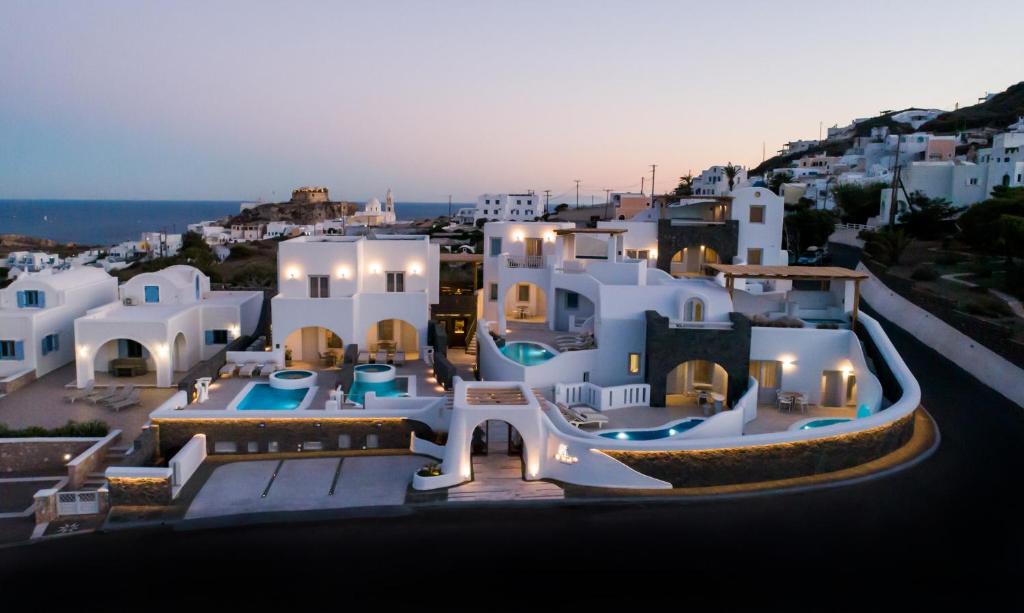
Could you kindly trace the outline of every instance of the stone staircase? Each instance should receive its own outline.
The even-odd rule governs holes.
[[[96,472],[89,473],[79,489],[84,491],[87,490],[96,490],[106,485],[107,481],[104,472],[107,466],[119,464],[133,449],[132,444],[115,447],[109,447],[100,470]]]

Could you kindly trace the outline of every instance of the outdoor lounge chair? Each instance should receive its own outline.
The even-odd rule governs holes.
[[[238,372],[239,376],[246,377],[252,377],[259,366],[259,363],[252,362],[244,365],[240,367]]]
[[[581,427],[585,425],[596,425],[600,428],[609,421],[608,417],[595,410],[588,407],[578,407],[570,408],[562,403],[556,403],[556,405],[563,416],[570,424],[577,427]]]
[[[406,355],[404,351],[398,351],[394,353],[393,361],[394,366],[401,366],[405,364]]]
[[[76,401],[85,399],[94,392],[95,384],[95,380],[89,380],[84,388],[77,390],[73,390],[64,396],[65,402],[73,403]]]
[[[271,362],[269,363],[265,363],[260,367],[259,372],[261,376],[268,376],[273,373],[280,369],[276,363]]]
[[[239,364],[229,362],[220,368],[219,372],[219,376],[224,377],[229,377],[234,376],[239,368]]]
[[[86,399],[93,404],[97,404],[105,400],[118,396],[122,393],[123,386],[119,385],[115,385],[109,388],[96,390],[92,393],[87,395]]]
[[[133,388],[129,394],[123,398],[114,402],[107,403],[106,407],[116,412],[118,412],[124,408],[130,407],[140,403],[141,399],[140,391]]]
[[[135,385],[129,384],[122,389],[117,393],[109,396],[98,403],[108,407],[113,403],[121,401],[131,396],[136,390]]]
[[[375,356],[375,363],[382,364],[387,364],[387,351],[382,349],[378,349]]]
[[[369,362],[369,351],[360,351],[358,355],[357,363],[364,364]]]

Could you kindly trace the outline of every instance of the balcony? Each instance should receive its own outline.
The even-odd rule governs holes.
[[[545,268],[545,258],[541,255],[507,255],[504,257],[505,267],[510,268],[542,269]]]

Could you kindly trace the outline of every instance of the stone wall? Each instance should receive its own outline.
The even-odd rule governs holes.
[[[603,451],[608,455],[645,475],[671,483],[675,488],[728,485],[785,479],[826,473],[853,467],[879,458],[902,447],[913,435],[915,414],[911,414],[891,424],[866,431],[806,441],[721,449],[641,452],[627,451]]]
[[[409,449],[410,433],[429,440],[433,438],[433,431],[423,423],[397,418],[326,418],[319,420],[304,418],[242,419],[178,418],[153,420],[159,428],[159,450],[161,456],[170,458],[196,434],[206,434],[209,455],[213,454],[217,442],[235,442],[239,453],[246,453],[248,442],[258,443],[260,453],[266,453],[270,442],[277,442],[279,452],[293,452],[302,450],[310,442],[319,442],[325,451],[339,450],[339,435],[348,434],[351,442],[349,449],[359,450],[366,448],[367,435],[374,434],[378,437],[377,449]]]
[[[676,253],[685,248],[702,245],[709,246],[717,252],[721,263],[731,264],[738,251],[739,222],[731,219],[720,224],[708,225],[672,225],[672,220],[663,219],[658,221],[658,250],[657,267],[666,272],[671,272],[671,260]]]
[[[36,380],[36,374],[35,370],[30,370],[15,376],[13,376],[0,380],[0,394],[10,394]]]
[[[138,437],[133,441],[133,445],[131,449],[119,463],[120,466],[151,466],[158,462],[158,448],[159,440],[158,427],[154,425],[148,425],[143,427]]]
[[[440,323],[434,320],[429,320],[427,327],[427,344],[434,348],[435,355],[447,356],[447,333]]]
[[[670,328],[669,319],[653,311],[646,311],[646,382],[651,385],[651,406],[664,406],[666,395],[666,376],[679,364],[696,359],[714,362],[724,368],[728,376],[727,404],[732,405],[745,393],[748,387],[751,323],[749,319],[740,313],[729,313],[734,327],[730,329],[712,329],[696,327]]]
[[[102,439],[98,438],[6,438],[0,440],[0,476],[8,474],[61,475],[66,473],[66,463]]]
[[[172,503],[172,492],[171,477],[132,477],[128,478],[114,477],[108,477],[109,500],[110,506],[165,506]]]

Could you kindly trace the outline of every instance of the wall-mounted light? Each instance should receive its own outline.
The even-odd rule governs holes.
[[[416,275],[420,274],[420,269],[419,265],[415,264],[414,264],[409,267],[409,271],[410,275]]]
[[[341,266],[336,269],[336,274],[338,278],[343,279],[347,279],[350,274],[348,267]]]
[[[547,242],[555,242],[555,234],[551,232],[549,232],[544,235],[544,240]]]
[[[523,232],[515,232],[513,235],[513,241],[516,242],[523,242],[524,240],[524,236]]]
[[[291,280],[297,279],[299,275],[299,270],[295,267],[289,267],[286,272],[288,279],[293,279]]]
[[[169,348],[168,344],[164,343],[157,344],[157,353],[160,357],[165,358],[169,356]]]
[[[381,271],[381,266],[377,264],[372,264],[369,269],[371,274],[379,274]]]
[[[652,259],[656,259],[658,256],[658,250],[656,249],[650,249],[649,252],[649,257]]]
[[[86,358],[88,357],[88,346],[86,345],[80,345],[77,350],[78,352],[79,357]]]

